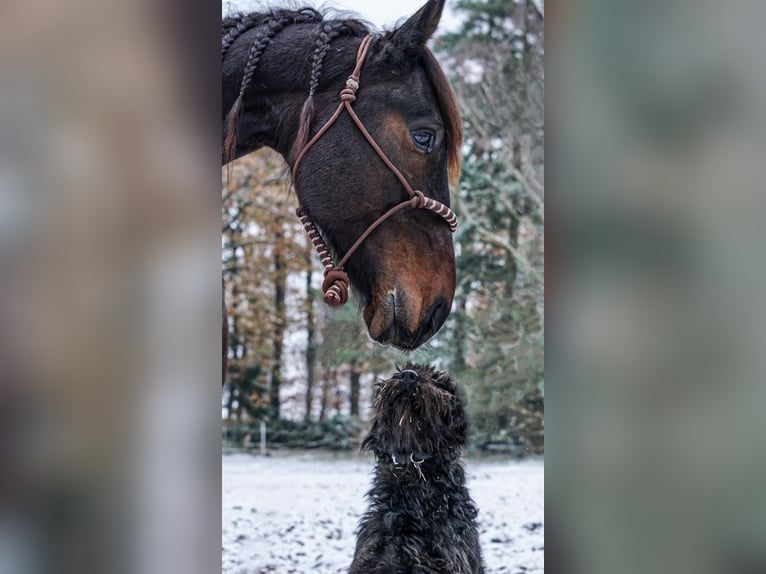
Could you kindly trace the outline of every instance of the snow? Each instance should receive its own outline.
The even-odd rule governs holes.
[[[267,457],[245,454],[224,454],[222,461],[222,573],[227,574],[303,573],[332,574],[347,572],[353,555],[357,522],[365,508],[364,494],[369,489],[373,458],[323,453],[280,453]],[[544,569],[544,468],[542,459],[516,460],[470,460],[466,462],[469,489],[479,508],[480,529],[487,574],[543,573]]]

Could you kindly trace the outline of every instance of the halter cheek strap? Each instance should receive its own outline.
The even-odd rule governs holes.
[[[400,182],[410,197],[391,208],[373,222],[348,250],[338,263],[334,264],[329,250],[316,226],[300,205],[296,212],[315,248],[325,269],[323,285],[324,300],[329,306],[342,306],[348,299],[349,279],[343,268],[351,256],[376,228],[397,212],[405,208],[415,208],[426,209],[444,218],[453,234],[458,224],[456,215],[448,206],[424,195],[422,191],[414,189],[400,171],[390,160],[366,128],[354,110],[352,104],[356,99],[356,94],[360,86],[360,73],[374,36],[368,34],[362,41],[358,49],[355,68],[340,93],[340,103],[331,117],[308,142],[302,149],[295,160],[292,171],[293,189],[297,180],[298,169],[307,152],[330,128],[345,110],[372,148]]]

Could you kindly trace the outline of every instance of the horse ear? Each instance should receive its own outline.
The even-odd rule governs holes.
[[[394,30],[391,34],[390,38],[394,45],[406,53],[411,53],[419,50],[431,37],[437,29],[442,13],[445,4],[445,0],[428,0],[428,2],[423,6],[403,24]]]

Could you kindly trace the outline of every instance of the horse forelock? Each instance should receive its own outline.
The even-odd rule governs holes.
[[[451,182],[456,183],[460,173],[462,154],[463,131],[459,108],[455,94],[444,72],[430,49],[424,47],[422,60],[427,79],[431,85],[437,98],[437,104],[445,123],[445,137],[446,143],[449,175]]]

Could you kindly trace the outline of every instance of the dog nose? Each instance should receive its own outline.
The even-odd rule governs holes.
[[[412,386],[420,382],[420,378],[418,374],[412,370],[408,369],[400,372],[400,382],[403,384]]]

